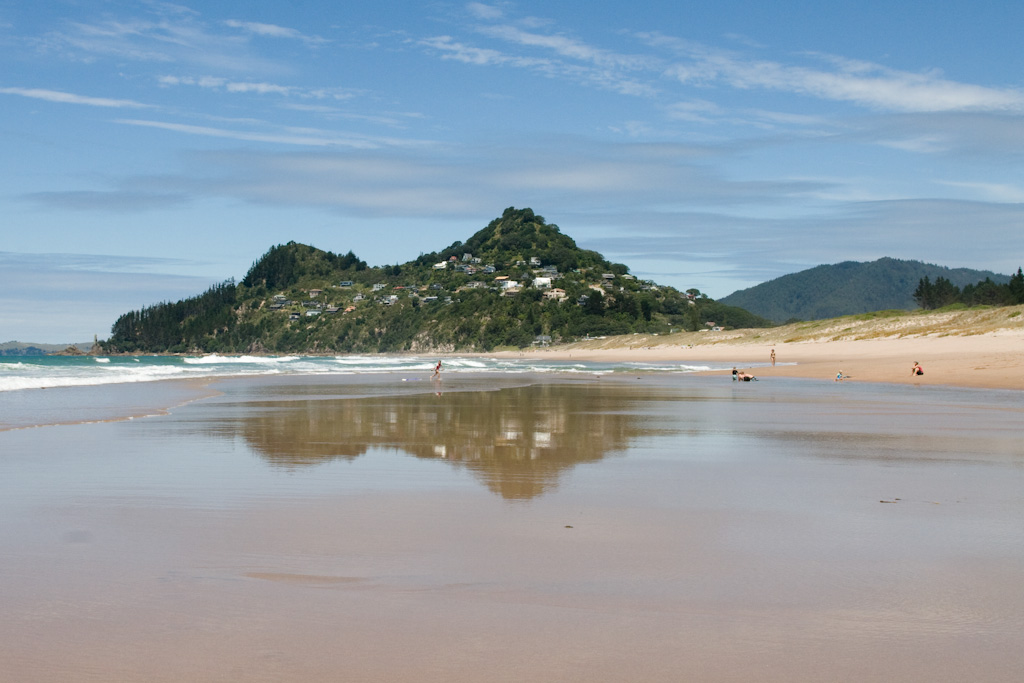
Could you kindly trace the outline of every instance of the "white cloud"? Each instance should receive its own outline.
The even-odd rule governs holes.
[[[542,34],[527,32],[510,25],[480,27],[479,31],[485,35],[523,46],[541,48],[550,50],[563,57],[584,62],[588,62],[601,67],[630,70],[637,70],[651,66],[649,58],[632,55],[624,55],[594,47],[580,41],[561,35]]]
[[[454,40],[451,36],[438,36],[421,40],[419,44],[442,52],[445,59],[452,59],[466,63],[483,66],[489,65],[517,64],[522,66],[529,65],[536,65],[540,63],[532,60],[529,62],[508,56],[496,50],[488,48],[476,48]]]
[[[653,97],[657,92],[653,87],[626,75],[627,71],[636,71],[640,62],[639,58],[600,51],[577,41],[559,36],[547,36],[527,33],[513,27],[482,27],[481,32],[507,40],[519,46],[541,47],[555,52],[557,58],[510,55],[491,48],[479,48],[457,41],[450,36],[438,36],[421,40],[418,44],[441,52],[444,59],[452,59],[479,66],[508,66],[533,70],[546,76],[564,78],[632,96]],[[569,62],[557,57],[564,57],[584,62],[583,64]]]
[[[24,97],[43,100],[51,102],[110,108],[151,108],[151,106],[130,100],[116,99],[79,95],[71,93],[36,88],[32,89],[9,87],[0,89],[0,94],[18,95]]]
[[[127,125],[160,129],[191,135],[229,139],[244,141],[310,147],[347,147],[357,149],[371,149],[386,146],[409,146],[429,144],[421,141],[404,140],[396,138],[384,138],[363,136],[311,129],[288,127],[275,132],[256,132],[152,120],[121,119],[116,122]]]
[[[249,42],[252,34],[232,35],[222,31],[216,31],[199,19],[197,13],[187,11],[158,13],[155,17],[120,20],[111,19],[93,22],[66,22],[60,29],[51,32],[36,41],[37,48],[45,52],[64,53],[68,58],[89,61],[105,58],[135,61],[201,65],[205,68],[236,72],[280,73],[285,70],[278,62],[261,57],[250,49]],[[150,9],[167,10],[167,6],[149,5]]]
[[[247,22],[235,20],[228,20],[223,23],[232,28],[236,28],[258,36],[265,37],[289,39],[297,40],[311,44],[320,44],[328,41],[318,36],[308,36],[295,29],[269,24],[254,22]]]
[[[241,81],[230,80],[222,77],[205,76],[199,77],[165,75],[158,78],[158,83],[163,87],[190,86],[236,94],[254,93],[260,95],[274,94],[284,97],[317,100],[333,100],[337,101],[350,99],[356,96],[355,92],[338,89],[318,88],[314,89],[302,88],[265,82]]]
[[[1003,183],[955,181],[938,181],[938,184],[950,187],[968,190],[980,199],[984,201],[1019,204],[1024,203],[1024,187]]]
[[[731,53],[705,50],[693,53],[691,60],[675,64],[667,69],[666,73],[684,85],[700,85],[719,81],[741,90],[764,89],[810,96],[829,101],[849,102],[877,110],[904,112],[986,111],[1024,111],[1024,91],[1007,88],[992,88],[946,80],[934,74],[920,74],[895,70],[866,62],[828,58],[837,68],[831,71],[764,60],[750,60]]]
[[[494,6],[476,2],[471,2],[466,5],[466,9],[477,18],[485,20],[497,20],[503,18],[504,14],[500,8]]]

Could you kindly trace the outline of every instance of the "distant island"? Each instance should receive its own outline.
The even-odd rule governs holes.
[[[93,342],[66,344],[29,343],[16,341],[0,343],[0,356],[17,357],[29,357],[50,355],[66,353],[73,353],[72,349],[82,354],[89,353],[93,346]]]
[[[766,327],[773,323],[742,308],[719,303],[694,288],[684,292],[633,276],[626,265],[609,262],[600,253],[579,248],[574,240],[528,208],[509,208],[470,238],[402,264],[371,267],[351,252],[341,255],[292,242],[270,248],[238,283],[228,280],[192,298],[124,313],[113,325],[111,337],[100,345],[105,353],[306,353],[474,351],[541,346],[595,337],[636,333],[661,334],[685,330]]]

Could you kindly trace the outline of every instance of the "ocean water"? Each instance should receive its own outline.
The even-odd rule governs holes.
[[[431,379],[438,357],[402,355],[298,356],[224,356],[212,354],[199,356],[48,356],[33,358],[0,358],[0,431],[28,427],[134,418],[162,414],[170,408],[210,394],[209,384],[222,380],[248,378],[270,382],[294,380],[347,388],[351,394],[431,392]],[[723,363],[604,363],[544,360],[524,358],[450,357],[442,358],[446,390],[452,390],[457,378],[463,388],[484,389],[521,378],[540,376],[588,377],[637,375],[650,376],[670,376],[732,367]]]
[[[200,356],[129,356],[101,357],[47,356],[35,358],[0,358],[0,392],[67,387],[79,387],[149,382],[164,380],[279,375],[327,375],[394,374],[412,377],[430,376],[438,357],[393,355],[361,355],[318,357],[302,356],[224,356],[212,354]],[[445,357],[443,361],[443,373],[489,373],[512,374],[535,373],[611,374],[620,373],[689,373],[732,367],[724,363],[688,364],[676,362],[652,363],[604,363],[540,360],[526,357],[519,359],[472,357]]]

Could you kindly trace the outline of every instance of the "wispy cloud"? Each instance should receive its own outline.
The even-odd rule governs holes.
[[[718,50],[657,34],[640,34],[641,38],[653,46],[670,48],[688,58],[666,68],[666,74],[683,85],[700,86],[723,84],[742,90],[762,89],[809,96],[824,100],[851,103],[875,110],[903,112],[990,111],[1024,111],[1024,91],[1011,88],[993,88],[948,80],[935,73],[915,73],[898,70],[865,61],[851,60],[830,55],[809,54],[805,57],[817,62],[817,66],[786,64],[775,61],[754,59],[733,52]]]
[[[556,30],[530,30],[523,28],[524,20],[512,21],[497,7],[475,3],[467,8],[478,22],[471,30],[509,47],[510,52],[503,52],[490,45],[483,48],[447,35],[425,39],[421,44],[441,52],[443,57],[481,66],[509,66],[531,69],[549,76],[561,77],[631,95],[654,97],[672,91],[670,84],[685,88],[728,87],[737,90],[762,90],[794,94],[831,102],[847,103],[881,112],[1024,112],[1024,90],[1011,87],[1000,88],[953,81],[934,71],[918,73],[894,69],[875,63],[819,53],[803,53],[785,61],[756,58],[743,51],[725,50],[655,32],[635,33],[634,38],[654,51],[643,54],[628,54],[603,48]],[[704,121],[703,113],[683,105],[676,110],[677,118]],[[764,51],[763,47],[747,45],[748,51]]]
[[[265,58],[249,48],[254,32],[225,32],[203,22],[197,13],[182,8],[177,12],[173,6],[150,4],[159,11],[147,16],[121,20],[109,19],[90,22],[70,21],[35,41],[36,48],[44,52],[62,54],[72,59],[87,61],[109,58],[131,61],[198,65],[222,71],[277,73],[287,71],[280,63]]]
[[[251,34],[263,37],[277,38],[297,40],[312,45],[320,45],[329,41],[319,36],[308,36],[295,29],[270,24],[232,20],[228,20],[223,23],[232,28],[240,29]]]
[[[1003,183],[956,181],[939,181],[939,184],[955,188],[967,190],[981,199],[987,201],[1005,203],[1020,204],[1024,203],[1024,187]]]
[[[373,149],[392,146],[420,146],[433,144],[429,142],[396,138],[373,137],[304,128],[286,127],[274,132],[257,132],[163,121],[134,119],[120,119],[115,122],[125,125],[160,129],[189,135],[230,139],[244,141],[310,147],[346,147],[356,149]]]
[[[477,27],[480,33],[510,43],[526,47],[535,47],[553,52],[561,57],[592,64],[599,67],[628,70],[638,70],[651,67],[651,58],[633,55],[625,55],[595,47],[577,39],[558,34],[543,34],[525,31],[512,25],[492,25]]]
[[[163,209],[188,203],[188,197],[184,194],[172,192],[160,192],[156,193],[131,190],[105,191],[77,190],[79,191],[56,191],[29,193],[20,198],[46,208],[75,212],[82,211],[92,211],[118,213],[127,213]]]
[[[633,96],[651,97],[658,91],[651,86],[627,75],[621,64],[630,61],[624,57],[618,59],[610,53],[601,55],[582,44],[556,37],[543,41],[539,35],[533,45],[569,54],[575,53],[576,58],[586,58],[587,62],[596,59],[607,62],[609,66],[601,66],[593,63],[575,63],[559,57],[514,55],[491,48],[481,48],[457,40],[450,36],[435,36],[418,41],[419,45],[439,52],[444,59],[451,59],[478,66],[505,66],[532,70],[545,76],[562,78]],[[511,28],[506,36],[515,38],[520,46],[527,44],[526,38],[531,35]],[[500,30],[495,35],[502,35]]]
[[[57,103],[71,104],[110,108],[129,108],[138,109],[151,108],[151,106],[131,100],[115,99],[81,95],[59,91],[35,88],[0,87],[0,94],[15,95]]]
[[[677,207],[688,202],[710,207],[773,204],[822,190],[821,183],[807,180],[740,181],[724,179],[704,165],[708,150],[668,144],[609,146],[582,142],[575,147],[560,145],[557,153],[543,144],[494,148],[489,145],[474,147],[351,147],[344,149],[317,144],[314,151],[284,152],[245,150],[191,154],[190,167],[171,174],[125,183],[125,191],[144,190],[155,195],[226,199],[260,205],[317,207],[347,215],[378,216],[417,216],[471,218],[492,213],[495,205],[558,206],[566,210],[610,211],[637,205]],[[167,129],[191,134],[220,135],[223,130],[172,125]]]
[[[501,19],[504,15],[503,10],[495,6],[477,2],[471,2],[466,5],[467,11],[475,17],[479,19],[488,20],[496,20]]]
[[[271,94],[286,97],[320,100],[333,100],[337,101],[350,99],[356,96],[355,91],[332,88],[310,88],[282,85],[275,83],[233,80],[221,77],[209,76],[181,76],[165,75],[158,78],[158,83],[163,87],[190,86],[238,94],[254,93],[260,95],[266,95]]]
[[[545,60],[519,57],[508,55],[492,48],[482,48],[471,46],[456,40],[451,36],[435,36],[418,41],[420,45],[440,52],[443,59],[451,59],[469,64],[482,66],[493,65],[508,65],[522,67],[542,68],[550,65],[549,61]]]

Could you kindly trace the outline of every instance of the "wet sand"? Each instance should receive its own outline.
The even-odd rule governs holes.
[[[312,378],[237,380],[216,385],[219,394],[174,408],[166,415],[125,422],[57,426],[0,432],[0,669],[11,681],[723,681],[1017,681],[1024,666],[1024,527],[1024,454],[1019,437],[1024,401],[1018,392],[787,379],[747,384],[719,377],[663,376],[592,379],[516,378],[506,384],[452,376],[424,391],[378,379],[358,386]]]

